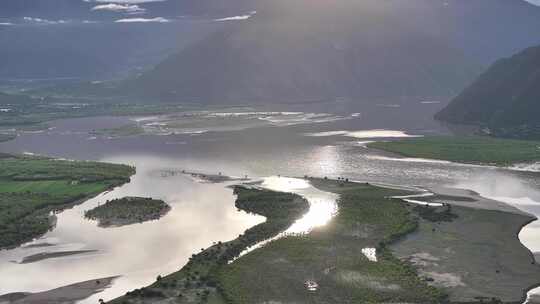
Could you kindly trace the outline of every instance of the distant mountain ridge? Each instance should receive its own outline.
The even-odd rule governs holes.
[[[38,17],[54,20],[75,18],[99,21],[95,24],[72,23],[55,26],[0,26],[0,78],[34,78],[74,77],[90,81],[82,86],[89,92],[101,89],[93,81],[128,75],[132,76],[114,90],[96,92],[96,96],[109,95],[124,96],[150,102],[159,101],[213,103],[293,102],[309,100],[352,100],[376,97],[390,98],[408,96],[423,98],[455,96],[496,59],[540,42],[540,31],[530,30],[540,28],[540,8],[521,0],[339,0],[334,1],[282,0],[171,0],[139,4],[146,10],[143,14],[133,14],[90,11],[98,3],[79,0],[19,0],[15,1],[0,1],[0,22],[6,18]],[[118,18],[152,18],[157,16],[171,19],[169,23],[114,24]],[[199,16],[201,22],[188,23],[186,16]],[[256,11],[249,19],[241,16]]]
[[[225,29],[171,56],[151,70],[124,85],[121,90],[127,94],[133,94],[146,99],[168,101],[188,101],[208,103],[261,102],[293,102],[322,99],[351,99],[412,96],[424,97],[456,95],[482,71],[481,65],[489,63],[491,59],[513,50],[517,46],[540,41],[540,33],[531,33],[530,28],[540,28],[540,8],[523,1],[487,0],[412,0],[364,1],[338,0],[331,3],[302,0],[258,0],[257,14],[248,20],[238,21]],[[515,25],[516,18],[521,20],[527,26]]]
[[[486,127],[489,132],[495,135],[510,137],[535,138],[540,140],[540,46],[535,46],[527,49],[511,57],[499,60],[458,96],[444,109],[436,115],[437,119],[453,123],[472,124]]]

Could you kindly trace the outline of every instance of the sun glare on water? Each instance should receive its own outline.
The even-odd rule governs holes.
[[[337,195],[319,190],[310,185],[309,182],[303,179],[272,176],[265,179],[262,184],[263,187],[274,191],[291,192],[299,195],[307,199],[310,205],[310,209],[305,215],[293,224],[285,233],[288,234],[297,234],[308,233],[314,228],[326,225],[337,213],[337,205],[336,203]]]

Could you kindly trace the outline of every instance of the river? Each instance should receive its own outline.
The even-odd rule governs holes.
[[[198,127],[203,131],[139,135],[124,137],[94,136],[89,133],[95,128],[112,128],[133,122],[135,118],[101,117],[59,120],[50,123],[51,128],[43,132],[23,133],[15,140],[0,144],[0,152],[31,153],[71,159],[86,159],[135,165],[138,170],[132,182],[59,214],[57,227],[37,242],[49,242],[57,245],[45,250],[98,250],[93,253],[45,260],[28,264],[13,263],[44,248],[22,248],[0,251],[0,294],[23,291],[36,292],[95,278],[120,275],[112,287],[81,302],[96,303],[98,298],[109,299],[153,282],[157,275],[164,275],[180,269],[192,254],[216,241],[227,241],[265,219],[236,210],[232,191],[223,184],[202,183],[182,174],[166,174],[172,170],[186,170],[258,178],[278,175],[296,177],[307,175],[336,177],[406,186],[444,186],[471,189],[486,197],[498,199],[540,216],[540,176],[535,167],[505,168],[459,164],[440,161],[401,158],[365,147],[367,141],[406,136],[445,134],[451,132],[430,118],[440,105],[418,102],[406,107],[387,106],[384,102],[378,106],[358,106],[353,109],[336,108],[328,119],[314,121],[312,113],[328,113],[330,109],[312,106],[292,119],[265,113],[262,120],[273,122],[268,125],[238,123],[236,127],[219,129],[204,130],[206,118],[200,121]],[[102,201],[127,195],[160,198],[172,205],[172,211],[162,220],[112,229],[98,228],[95,222],[84,220],[82,214]],[[533,252],[540,251],[540,225],[535,222],[526,227],[520,235],[521,241]],[[136,121],[152,121],[157,118],[140,118]]]

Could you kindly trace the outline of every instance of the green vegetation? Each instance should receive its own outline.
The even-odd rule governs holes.
[[[128,182],[131,175],[135,172],[133,167],[95,162],[69,161],[44,158],[16,156],[4,154],[0,156],[0,248],[7,248],[19,245],[43,234],[53,226],[55,220],[49,213],[59,211],[87,198],[98,194],[112,187]]]
[[[112,200],[91,210],[85,212],[85,217],[94,220],[98,220],[100,227],[120,226],[143,222],[152,220],[156,220],[160,218],[170,211],[171,207],[161,200],[156,200],[151,198],[131,197],[124,197],[124,198]]]
[[[15,139],[16,137],[16,135],[14,134],[6,134],[0,133],[0,143],[3,142]]]
[[[417,228],[417,221],[408,205],[386,197],[406,194],[402,191],[378,188],[369,185],[318,179],[310,179],[314,185],[324,190],[339,193],[339,214],[327,225],[304,235],[291,235],[273,241],[229,263],[235,257],[247,247],[283,230],[306,210],[305,201],[292,194],[236,187],[235,191],[238,195],[237,208],[267,216],[267,221],[248,230],[236,240],[228,243],[219,243],[193,256],[187,265],[178,272],[166,277],[158,277],[156,283],[148,287],[131,292],[111,303],[151,303],[158,300],[179,303],[212,303],[216,304],[233,303],[362,303],[396,302],[437,303],[445,300],[445,293],[427,285],[426,281],[418,276],[414,268],[394,257],[387,246]],[[377,248],[377,262],[370,261],[361,251],[366,248]],[[305,284],[310,281],[318,283],[318,291],[308,291]]]
[[[527,49],[509,58],[502,59],[493,64],[489,69],[459,95],[444,109],[435,115],[437,119],[455,123],[461,123],[477,125],[489,128],[485,131],[497,136],[532,139],[540,139],[540,105],[538,101],[540,97],[540,72],[540,46],[536,46]]]
[[[217,275],[229,262],[237,257],[247,248],[272,237],[286,229],[297,219],[308,210],[309,205],[306,200],[295,194],[248,188],[238,186],[234,188],[234,193],[238,196],[235,204],[239,209],[265,216],[268,220],[247,230],[236,239],[226,243],[219,242],[207,249],[193,255],[187,265],[177,272],[165,277],[159,276],[154,284],[145,288],[139,289],[129,292],[124,296],[109,303],[147,303],[162,299],[168,299],[180,303],[223,303],[222,286]]]
[[[445,289],[451,303],[524,303],[526,291],[540,283],[540,266],[535,261],[530,251],[522,244],[517,236],[522,227],[535,219],[528,214],[471,208],[453,205],[450,212],[455,215],[451,221],[436,221],[432,218],[419,218],[418,228],[411,237],[402,239],[389,247],[396,256],[413,264],[419,275],[427,280],[431,286]],[[444,211],[444,207],[437,207],[440,211]]]
[[[385,142],[375,142],[368,145],[370,147],[400,154],[409,157],[414,157],[447,160],[456,162],[507,165],[514,163],[540,161],[540,141],[532,141],[503,139],[476,136],[464,137],[442,136],[440,137],[427,137]]]
[[[193,107],[175,104],[144,104],[125,102],[118,102],[117,98],[114,103],[90,98],[54,97],[33,98],[22,95],[11,95],[0,93],[0,108],[6,111],[0,111],[0,129],[5,128],[27,129],[30,127],[46,128],[45,122],[57,119],[101,116],[150,115],[167,114],[192,109]]]
[[[416,274],[414,268],[394,257],[387,247],[401,237],[415,230],[418,224],[407,205],[398,200],[385,198],[390,196],[404,194],[400,191],[378,188],[371,185],[312,179],[312,183],[323,190],[339,193],[339,213],[329,224],[306,235],[287,237],[273,241],[260,250],[256,250],[223,268],[218,277],[226,303],[267,303],[274,301],[281,303],[305,302],[322,303],[379,303],[384,302],[437,303],[445,300],[445,293],[430,286]],[[372,261],[362,253],[364,248],[377,248],[377,262]],[[312,281],[319,285],[316,291],[308,291],[305,284]]]

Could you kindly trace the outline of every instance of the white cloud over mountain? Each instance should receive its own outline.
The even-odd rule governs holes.
[[[50,20],[41,18],[33,17],[23,17],[23,20],[28,23],[32,23],[48,25],[57,24],[65,24],[71,22],[68,20]]]
[[[105,3],[127,4],[138,4],[154,2],[163,2],[168,0],[84,0],[84,2],[88,2]]]
[[[121,19],[114,21],[117,23],[148,23],[152,22],[159,23],[164,23],[169,22],[171,21],[167,19],[162,17],[157,17],[155,18],[127,18]]]
[[[241,15],[216,19],[213,21],[237,21],[246,20],[256,14],[256,11],[253,11],[248,14],[244,15]]]
[[[108,4],[103,4],[97,5],[92,8],[93,11],[108,11],[133,14],[138,13],[144,13],[146,10],[138,5],[134,4],[124,4],[110,3]]]

